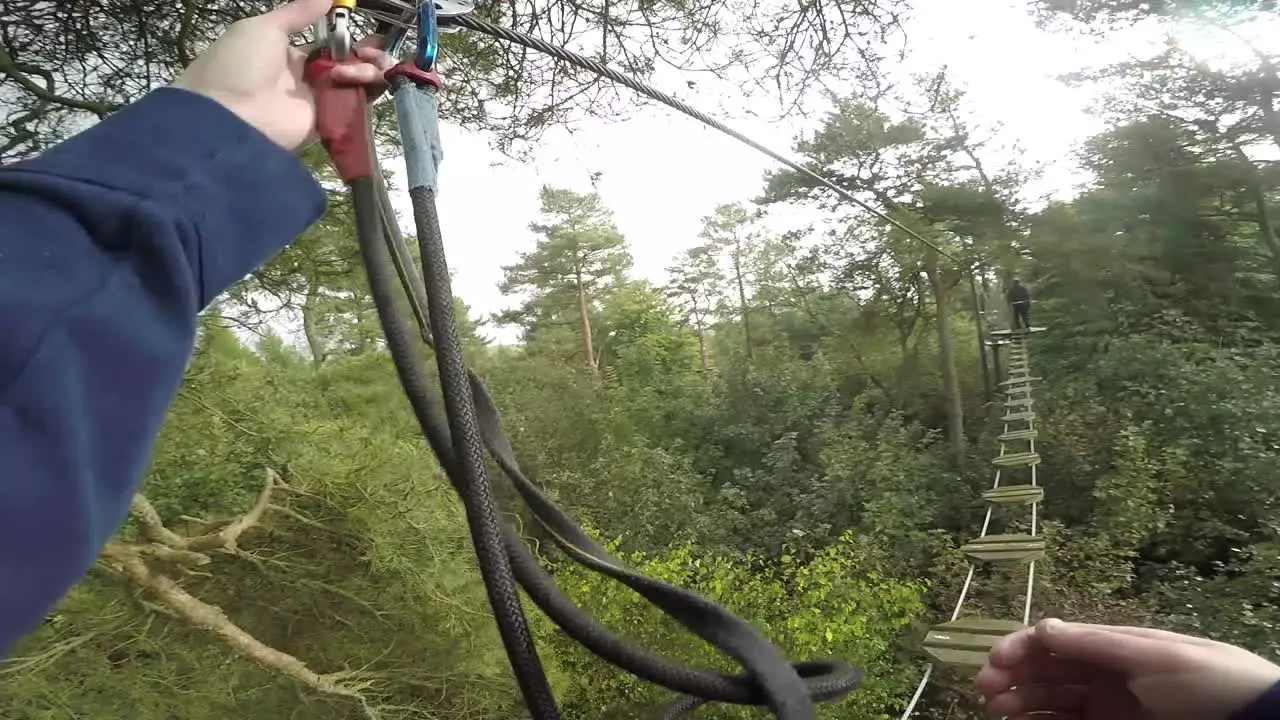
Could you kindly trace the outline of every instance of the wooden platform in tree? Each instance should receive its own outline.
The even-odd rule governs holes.
[[[955,666],[980,667],[985,664],[991,648],[999,639],[1025,627],[1022,623],[1015,621],[976,618],[963,618],[934,626],[927,634],[922,646],[925,652],[941,663]]]
[[[1020,452],[1018,453],[1009,453],[993,458],[992,463],[999,467],[1028,467],[1040,463],[1040,457],[1038,453],[1030,452]]]
[[[1023,534],[1001,534],[987,536],[973,540],[960,548],[964,553],[974,559],[989,562],[1025,563],[1044,558],[1045,544],[1042,537]]]
[[[982,498],[989,503],[998,504],[1027,504],[1039,502],[1043,499],[1043,488],[1039,486],[1027,485],[1010,485],[987,490],[982,493]]]

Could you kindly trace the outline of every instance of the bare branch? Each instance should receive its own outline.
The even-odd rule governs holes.
[[[92,113],[100,119],[122,107],[117,104],[96,102],[69,97],[57,94],[54,89],[54,79],[52,73],[33,66],[16,63],[8,51],[0,44],[0,74],[8,77],[33,96],[40,100],[57,104],[68,108],[82,110]],[[39,75],[45,82],[43,86],[31,79],[30,74]]]
[[[321,674],[313,670],[299,658],[265,644],[230,620],[220,607],[205,602],[189,594],[170,578],[151,569],[144,560],[138,547],[120,542],[111,542],[104,548],[103,556],[139,588],[151,595],[177,617],[192,626],[215,634],[237,652],[268,670],[283,675],[324,694],[347,698],[357,703],[369,720],[380,720],[378,711],[366,693],[376,684],[358,673],[344,672]]]
[[[165,526],[159,514],[147,498],[140,493],[133,496],[130,509],[132,516],[137,520],[144,535],[147,539],[171,548],[180,549],[185,549],[186,539],[170,530]]]
[[[278,475],[273,469],[268,468],[265,472],[264,485],[252,507],[231,524],[214,533],[193,538],[187,541],[187,548],[197,550],[223,549],[235,551],[238,539],[245,531],[258,524],[269,506],[272,492],[279,485],[283,484]]]

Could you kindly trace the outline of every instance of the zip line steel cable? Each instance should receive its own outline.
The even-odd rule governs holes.
[[[422,267],[418,275],[394,215],[375,153],[364,88],[336,86],[330,73],[339,63],[352,62],[349,26],[334,19],[349,17],[354,1],[339,0],[325,30],[331,31],[309,59],[305,71],[317,99],[317,131],[354,203],[358,239],[375,305],[396,371],[423,433],[463,503],[488,599],[525,705],[535,720],[555,720],[560,715],[525,619],[517,584],[568,635],[602,658],[634,674],[694,699],[677,699],[661,717],[677,717],[708,701],[767,706],[784,720],[812,720],[816,703],[853,691],[861,677],[857,670],[839,661],[791,663],[751,625],[700,596],[644,576],[607,554],[522,473],[486,388],[464,365],[453,310],[453,295],[436,212],[437,171],[441,158],[436,95],[441,81],[425,58],[433,58],[435,17],[419,17],[418,57],[388,71],[403,143]],[[745,672],[735,676],[686,667],[643,650],[613,635],[566,598],[520,537],[500,518],[486,466],[490,458],[511,482],[533,518],[568,557],[594,571],[619,581],[741,666]],[[443,403],[433,391],[414,338],[419,335],[434,352]],[[419,11],[434,14],[434,2]]]
[[[1009,378],[1000,383],[1006,388],[1001,406],[1007,409],[1000,438],[1000,452],[993,461],[996,467],[992,488],[982,494],[987,506],[979,536],[964,548],[970,556],[966,575],[949,621],[933,628],[924,643],[927,652],[943,663],[965,666],[981,665],[987,651],[1000,636],[1029,625],[1033,601],[1036,559],[1044,553],[1043,539],[1038,532],[1038,507],[1044,496],[1038,481],[1039,456],[1036,450],[1037,433],[1031,382],[1041,379],[1032,376],[1026,342],[1033,330],[1029,328],[1024,332],[1003,331],[1011,338]],[[976,619],[961,620],[960,616],[969,595],[978,562],[996,562],[1001,561],[1027,562],[1027,580],[1020,622]],[[1028,535],[989,535],[990,524],[997,504],[1030,504],[1030,530]],[[899,720],[909,720],[932,676],[936,664],[931,662],[926,668]],[[1027,485],[1001,485],[1006,468],[1026,467],[1029,473]],[[1028,451],[1021,453],[1008,453],[1008,445],[1026,440]],[[992,541],[1000,537],[1003,550],[994,550],[998,545]],[[1025,423],[1026,427],[1016,430],[1010,428],[1016,423]]]
[[[539,51],[573,65],[598,74],[627,87],[644,96],[662,103],[719,131],[745,144],[814,181],[879,219],[893,226],[964,268],[969,266],[952,254],[883,211],[860,199],[850,192],[818,173],[749,137],[674,97],[604,64],[521,32],[494,24],[470,15],[462,15],[442,21],[442,27],[462,27]]]

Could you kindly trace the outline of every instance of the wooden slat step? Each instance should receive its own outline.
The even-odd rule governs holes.
[[[1027,467],[1040,463],[1040,457],[1038,453],[1028,452],[1020,452],[1018,453],[1009,453],[993,458],[992,463],[999,467]]]
[[[1020,440],[1031,440],[1036,439],[1038,435],[1037,430],[1033,429],[1025,429],[1021,430],[1016,430],[1004,433],[997,438],[1000,443]]]
[[[1005,390],[1005,395],[1011,398],[1015,395],[1028,395],[1032,389],[1029,385],[1021,385],[1023,386],[1010,387]]]
[[[1034,400],[1029,397],[1023,397],[1025,398],[1011,399],[1002,404],[1006,407],[1028,407],[1034,404]]]
[[[1004,534],[1000,535],[990,535],[973,540],[960,548],[965,554],[975,559],[988,562],[1016,562],[1023,563],[1041,559],[1045,553],[1045,544],[1042,537],[1023,534]]]
[[[1035,419],[1035,413],[1032,411],[1011,413],[1006,415],[1001,418],[1002,421],[1007,423],[1011,422],[1028,421]]]
[[[1028,371],[1029,368],[1026,362],[1011,362],[1008,366],[1009,372],[1019,372]]]
[[[1042,501],[1044,492],[1042,487],[1030,485],[1010,485],[987,490],[982,493],[982,498],[989,503],[998,504],[1028,504]]]
[[[937,625],[930,629],[922,645],[923,650],[940,663],[959,666],[980,667],[986,664],[990,650],[999,639],[1025,627],[1021,622],[980,618],[962,618],[957,620]]]
[[[1038,381],[1044,378],[1033,376],[1026,376],[1024,377],[1010,378],[1000,382],[999,385],[1004,386],[1022,384],[1031,381]]]

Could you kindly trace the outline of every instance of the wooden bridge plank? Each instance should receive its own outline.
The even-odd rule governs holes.
[[[990,535],[976,539],[962,546],[961,550],[967,555],[978,560],[989,562],[1025,563],[1043,558],[1045,553],[1045,545],[1042,537],[1023,534],[1006,534],[1002,535]]]
[[[976,667],[985,665],[990,650],[999,639],[1025,627],[1021,622],[980,618],[963,618],[937,625],[930,629],[922,645],[924,651],[943,664]]]
[[[982,493],[982,498],[989,503],[998,504],[1028,504],[1042,501],[1044,492],[1042,487],[1030,485],[1010,485],[987,490]]]
[[[1038,435],[1037,430],[1033,429],[1024,429],[1022,430],[1015,430],[1001,434],[997,439],[1000,443],[1021,440],[1034,440]]]
[[[1006,454],[993,458],[992,463],[999,467],[1025,467],[1038,464],[1040,461],[1040,457],[1038,453],[1030,452],[1019,452]]]

